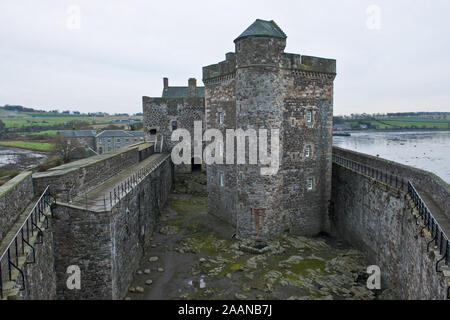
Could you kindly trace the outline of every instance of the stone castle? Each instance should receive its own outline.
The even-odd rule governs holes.
[[[162,98],[143,97],[146,134],[156,137],[156,142],[144,142],[122,147],[119,151],[98,155],[40,172],[23,172],[0,187],[0,299],[124,299],[131,290],[133,279],[145,265],[144,274],[165,272],[145,255],[169,248],[153,238],[163,234],[159,224],[167,220],[166,205],[170,197],[177,198],[174,189],[176,173],[206,170],[209,212],[236,227],[238,242],[233,236],[233,229],[228,227],[223,236],[233,242],[230,248],[251,249],[254,256],[245,262],[246,266],[260,257],[270,255],[264,240],[281,243],[280,233],[289,232],[295,235],[315,235],[323,231],[365,253],[367,262],[380,268],[383,288],[390,288],[400,299],[450,299],[450,242],[448,238],[450,227],[450,185],[432,173],[376,157],[332,146],[333,83],[336,73],[336,61],[328,59],[285,53],[286,35],[273,21],[257,20],[235,40],[236,52],[226,54],[226,60],[203,68],[204,87],[197,87],[196,79],[189,79],[187,87],[172,87],[165,78]],[[279,130],[279,169],[276,175],[261,175],[260,165],[241,164],[206,164],[195,157],[183,165],[175,165],[170,155],[172,132],[179,128],[187,129],[192,137],[194,121],[202,121],[204,129],[215,129],[223,133],[228,129],[244,129],[250,138],[252,130],[267,128],[270,135]],[[162,266],[180,270],[203,265],[191,251],[182,251],[196,260],[188,264],[159,259]],[[72,266],[79,267],[82,286],[78,289],[68,286]],[[220,273],[232,264],[221,264],[215,256],[211,266]],[[304,239],[297,248],[302,254],[311,237],[294,237]],[[167,286],[168,273],[161,276],[158,289]],[[350,274],[342,275],[356,283],[353,263]],[[201,212],[204,225],[212,221],[205,211]],[[205,236],[202,241],[213,242]]]
[[[237,236],[259,240],[277,235],[286,230],[302,235],[313,235],[323,231],[329,231],[328,210],[331,188],[331,163],[333,96],[333,81],[336,75],[336,60],[284,53],[287,37],[274,21],[266,21],[258,19],[235,40],[235,53],[226,53],[226,60],[203,68],[204,98],[196,88],[194,79],[190,79],[188,88],[170,88],[165,78],[162,98],[143,98],[145,131],[160,132],[166,142],[164,149],[171,150],[170,135],[175,128],[187,128],[193,137],[193,120],[203,120],[205,129],[216,128],[225,135],[227,129],[255,130],[260,128],[280,130],[280,170],[275,176],[261,176],[260,166],[245,164],[234,165],[224,164],[207,165],[208,187],[208,205],[211,213],[236,226]]]

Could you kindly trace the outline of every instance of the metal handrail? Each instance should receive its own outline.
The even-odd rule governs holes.
[[[398,189],[402,190],[406,192],[407,190],[407,180],[403,178],[378,169],[355,161],[333,154],[332,159],[334,162],[342,166],[364,174]]]
[[[25,280],[23,272],[19,267],[19,248],[21,254],[25,254],[25,247],[29,247],[33,253],[33,261],[26,261],[26,264],[33,263],[35,262],[35,251],[33,245],[30,244],[30,233],[32,237],[36,231],[41,231],[37,224],[41,221],[42,216],[44,216],[48,226],[48,218],[44,213],[47,208],[51,206],[51,199],[55,200],[50,193],[50,188],[48,185],[25,219],[0,257],[0,298],[3,298],[3,283],[2,262],[6,256],[7,260],[9,281],[12,281],[12,268],[17,269],[22,278],[22,284],[20,290],[22,292],[25,288]],[[11,257],[11,252],[14,252],[14,257]],[[42,233],[40,233],[41,237]]]
[[[98,204],[98,201],[100,201],[99,207],[103,207],[104,211],[108,211],[111,210],[118,205],[120,205],[121,199],[124,197],[138,185],[150,174],[169,158],[172,155],[168,154],[155,162],[151,162],[145,166],[138,169],[132,174],[125,179],[121,181],[110,190],[109,195],[103,193],[103,198],[99,198],[97,195],[92,198],[88,198],[89,191],[87,191],[83,194],[76,198],[78,203],[87,210],[92,204]],[[68,199],[68,193],[66,198]],[[66,202],[70,202],[69,200]]]
[[[438,264],[443,261],[450,266],[450,242],[448,237],[443,230],[427,206],[413,185],[409,180],[408,183],[408,193],[411,197],[414,203],[417,208],[426,228],[427,228],[431,235],[433,239],[430,243],[434,242],[442,258],[437,262],[436,267],[437,272],[438,270]]]
[[[421,233],[421,235],[426,227],[431,234],[432,240],[427,243],[427,251],[429,251],[429,246],[434,242],[437,249],[442,257],[436,262],[436,271],[441,272],[439,269],[439,263],[443,261],[450,267],[450,242],[448,237],[443,230],[413,185],[409,180],[405,184],[405,179],[388,173],[384,171],[371,167],[337,155],[333,154],[332,161],[342,166],[359,172],[407,192],[412,199],[424,223]],[[450,286],[447,289],[447,299],[450,299]]]

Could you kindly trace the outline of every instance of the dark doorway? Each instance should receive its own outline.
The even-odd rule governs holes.
[[[201,172],[202,167],[201,163],[197,164],[194,162],[194,158],[191,159],[191,164],[192,172]]]

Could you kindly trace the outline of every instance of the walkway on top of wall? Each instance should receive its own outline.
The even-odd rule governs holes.
[[[333,162],[336,164],[346,168],[356,173],[361,174],[400,190],[406,192],[405,188],[407,184],[405,177],[399,177],[387,172],[386,170],[382,170],[371,167],[361,162],[350,159],[334,154],[333,157]],[[438,206],[429,193],[419,186],[413,185],[437,222],[446,235],[450,235],[450,220],[440,206]],[[356,152],[350,151],[348,152],[352,154],[357,154]],[[347,152],[348,150],[336,148]]]
[[[70,204],[93,211],[109,211],[118,201],[123,193],[127,193],[131,188],[134,185],[140,181],[139,179],[151,171],[162,161],[167,158],[168,154],[153,154],[146,159],[126,169],[115,176],[107,180],[92,190],[78,197],[73,201]]]
[[[440,226],[445,233],[446,235],[450,235],[450,221],[444,213],[427,192],[422,189],[416,187],[416,189],[422,199],[434,217],[438,222]]]

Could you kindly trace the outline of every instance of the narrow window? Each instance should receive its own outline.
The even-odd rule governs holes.
[[[223,143],[219,142],[218,145],[218,155],[219,157],[223,157]]]
[[[223,172],[219,172],[219,184],[222,188],[224,185],[224,181]]]
[[[307,158],[311,156],[311,146],[309,145],[307,145],[305,151],[305,157],[307,157]]]
[[[308,190],[312,190],[313,188],[313,180],[312,178],[308,178],[307,188]]]
[[[219,112],[219,124],[222,125],[223,125],[223,122],[224,118],[223,117],[223,113],[221,112]]]
[[[307,111],[307,122],[310,123],[312,122],[312,112],[311,111]]]
[[[177,130],[177,121],[172,121],[172,131]]]

